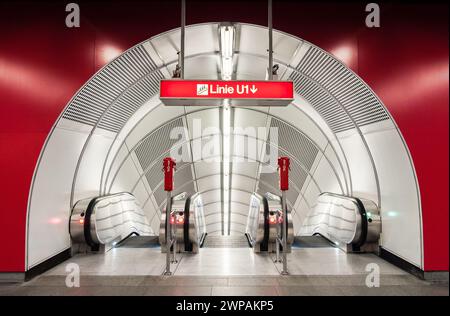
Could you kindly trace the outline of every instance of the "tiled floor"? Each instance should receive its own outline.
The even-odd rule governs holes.
[[[249,248],[202,248],[198,254],[178,254],[178,264],[172,264],[171,268],[175,275],[218,276],[249,275],[279,275],[282,267],[280,263],[274,264],[274,255],[262,254],[256,254]],[[48,271],[45,275],[66,275],[66,264],[71,263],[77,263],[80,267],[81,275],[161,275],[165,267],[165,255],[160,252],[159,248],[115,248],[105,254],[98,254],[76,255],[68,261]],[[406,273],[373,254],[347,254],[337,248],[304,248],[300,249],[293,249],[292,253],[288,255],[288,270],[293,275],[343,275],[366,274],[365,267],[370,263],[376,263],[380,268],[381,274],[406,274]]]
[[[266,254],[256,254],[249,248],[206,248],[201,250],[199,254],[195,255],[184,255],[176,271],[176,275],[218,275],[222,276],[241,275],[277,275],[279,274],[270,256]]]
[[[368,264],[373,263],[377,264],[382,274],[405,274],[407,273],[373,254],[348,254],[338,248],[303,248],[301,249],[293,249],[292,253],[288,256],[288,268],[291,274],[300,275],[344,275],[367,274],[365,270]]]
[[[112,295],[116,296],[137,295],[204,296],[243,296],[247,295],[258,296],[324,295],[328,296],[343,295],[431,295],[449,296],[448,284],[435,284],[419,280],[412,275],[385,275],[381,277],[380,288],[370,288],[365,285],[365,279],[358,275],[342,276],[235,276],[223,277],[201,276],[196,277],[180,276],[165,277],[161,276],[81,276],[80,287],[76,288],[65,287],[65,276],[51,275],[42,275],[29,282],[18,285],[0,285],[0,295],[86,295],[93,296]]]
[[[420,280],[371,254],[347,254],[336,248],[311,248],[293,249],[288,262],[289,276],[279,276],[281,265],[273,263],[273,256],[256,254],[249,248],[203,248],[198,255],[180,255],[178,264],[172,264],[173,276],[167,277],[161,275],[165,265],[165,254],[161,254],[159,248],[116,248],[103,255],[79,255],[28,282],[21,284],[0,284],[0,295],[169,295],[174,296],[245,295],[264,296],[287,295],[449,295],[448,284],[431,283]],[[77,263],[81,269],[80,288],[66,288],[66,267],[67,263]],[[381,279],[379,288],[370,288],[366,286],[367,273],[365,269],[368,263],[376,263],[380,269]]]
[[[160,252],[160,248],[114,248],[104,254],[80,254],[76,255],[67,261],[57,266],[46,273],[46,275],[64,275],[68,274],[65,270],[68,263],[73,263],[79,264],[81,275],[161,275],[164,271],[166,256]]]

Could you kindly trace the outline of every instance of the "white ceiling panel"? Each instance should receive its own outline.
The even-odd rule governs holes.
[[[232,169],[233,167],[233,173],[236,174],[247,175],[245,176],[255,177],[257,171],[258,165],[258,163],[254,162],[233,162]]]
[[[242,128],[244,129],[248,127],[256,128],[261,127],[265,128],[266,126],[267,115],[259,112],[247,109],[239,108],[235,108],[234,113],[234,128]]]
[[[213,190],[215,191],[211,191],[204,193],[202,193],[202,200],[204,205],[206,205],[206,207],[209,207],[209,204],[219,201],[220,203],[221,197],[220,190]]]
[[[246,204],[248,204],[250,200],[251,194],[249,193],[244,192],[240,191],[232,190],[231,195],[231,200],[234,201],[240,202]]]
[[[190,55],[214,52],[219,51],[218,32],[218,24],[200,24],[187,27],[185,33],[185,56],[190,56]],[[180,49],[180,31],[173,32],[167,32],[150,40],[157,52],[165,64],[177,60],[178,56],[177,53]]]
[[[191,139],[201,137],[199,136],[209,135],[220,134],[220,127],[219,110],[217,107],[212,109],[204,110],[188,114],[187,118],[189,130],[189,134]]]
[[[196,79],[215,80],[220,79],[220,75],[218,72],[220,69],[220,60],[219,55],[202,55],[191,58],[185,60],[185,79]]]
[[[193,165],[195,165],[195,169],[196,175],[197,178],[201,178],[210,175],[215,175],[219,174],[221,169],[220,170],[221,165],[220,163],[212,162],[197,162]]]
[[[213,213],[209,213],[208,216],[205,217],[205,221],[207,225],[210,224],[214,223],[221,222],[221,213],[219,212],[215,212]]]
[[[254,179],[250,179],[246,177],[235,174],[233,174],[232,177],[231,181],[232,183],[231,187],[234,189],[240,189],[252,192],[253,189],[255,185],[255,181]]]
[[[220,187],[220,175],[216,175],[218,176],[212,176],[197,180],[198,188],[199,192],[205,191],[210,189],[212,188],[216,188]]]

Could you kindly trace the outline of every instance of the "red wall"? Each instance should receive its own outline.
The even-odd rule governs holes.
[[[26,211],[29,189],[36,162],[46,136],[65,105],[84,82],[88,80],[105,62],[105,47],[113,47],[118,51],[124,50],[150,37],[179,26],[179,1],[136,1],[76,1],[81,6],[81,29],[69,29],[65,27],[65,2],[52,1],[35,3],[1,2],[0,7],[0,189],[3,197],[0,212],[1,223],[0,238],[4,241],[0,245],[0,271],[25,271],[25,258]],[[274,4],[274,27],[305,39],[340,56],[343,46],[352,53],[345,62],[371,86],[384,102],[398,124],[411,151],[419,179],[422,198],[426,270],[448,270],[448,182],[448,7],[443,5],[421,5],[381,4],[381,29],[367,29],[364,25],[365,13],[363,4],[351,3],[320,3],[276,0]],[[256,1],[201,1],[187,0],[187,24],[215,21],[237,21],[266,25],[267,13],[264,2],[258,5]]]

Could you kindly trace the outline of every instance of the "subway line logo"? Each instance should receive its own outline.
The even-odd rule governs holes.
[[[200,96],[208,96],[208,93],[209,89],[208,84],[197,84],[197,95]]]

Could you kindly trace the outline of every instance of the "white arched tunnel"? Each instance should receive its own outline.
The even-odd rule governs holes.
[[[71,247],[68,225],[71,208],[79,200],[106,194],[126,191],[136,196],[144,210],[154,231],[158,231],[161,211],[164,207],[166,197],[163,187],[162,159],[173,154],[173,148],[184,148],[189,157],[178,162],[175,177],[176,192],[200,193],[204,204],[208,234],[244,234],[251,193],[277,192],[278,176],[268,152],[291,157],[290,189],[287,195],[288,204],[292,209],[295,233],[323,191],[373,200],[380,208],[382,223],[381,246],[418,267],[423,268],[421,208],[419,192],[413,164],[407,147],[394,121],[382,103],[367,85],[340,61],[312,44],[285,33],[274,31],[274,63],[279,65],[278,80],[293,80],[295,88],[295,99],[288,107],[234,107],[231,111],[231,123],[235,134],[258,130],[249,137],[232,137],[232,156],[239,158],[232,162],[229,173],[230,189],[228,199],[230,207],[224,210],[222,151],[220,132],[223,113],[221,107],[166,107],[159,99],[159,80],[172,77],[178,59],[180,33],[179,29],[161,34],[131,48],[103,68],[80,89],[66,107],[48,137],[37,165],[29,198],[27,234],[27,270]],[[219,23],[208,23],[186,27],[185,79],[222,79]],[[232,80],[265,80],[268,61],[267,28],[254,25],[235,23],[236,37],[234,50]],[[193,149],[200,144],[204,155]],[[278,139],[270,134],[276,128]]]

